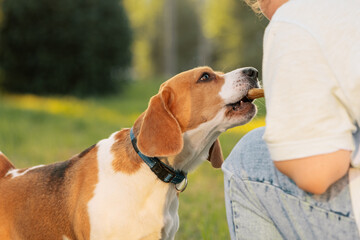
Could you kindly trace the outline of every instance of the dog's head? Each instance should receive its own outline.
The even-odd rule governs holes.
[[[138,147],[141,152],[147,156],[166,157],[180,155],[193,158],[204,157],[203,155],[209,155],[209,159],[214,167],[220,167],[223,161],[220,145],[217,138],[220,134],[230,128],[244,124],[250,121],[256,113],[256,106],[246,96],[249,89],[258,87],[257,74],[257,70],[253,68],[241,68],[225,74],[220,72],[216,72],[208,67],[200,67],[179,74],[162,84],[158,94],[151,98],[148,108],[141,118],[141,126],[138,133]]]

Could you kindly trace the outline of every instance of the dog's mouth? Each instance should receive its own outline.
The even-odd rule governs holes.
[[[248,106],[253,104],[251,103],[255,100],[250,99],[245,96],[246,97],[244,97],[238,101],[234,103],[227,104],[226,106],[231,110],[237,112],[242,110]]]

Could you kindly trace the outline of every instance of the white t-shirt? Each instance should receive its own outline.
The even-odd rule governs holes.
[[[263,78],[266,101],[267,114],[266,121],[267,126],[264,137],[273,160],[277,161],[293,159],[334,152],[340,149],[353,151],[352,166],[360,169],[360,133],[359,129],[360,121],[360,0],[291,0],[279,8],[272,18],[265,32],[264,43],[263,70]],[[360,176],[354,177],[359,170],[352,169],[350,185],[353,199],[358,196],[358,200],[352,199],[360,232]]]

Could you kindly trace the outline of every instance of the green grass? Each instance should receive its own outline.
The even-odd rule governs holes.
[[[30,95],[0,95],[0,148],[18,168],[66,160],[114,132],[125,127],[131,127],[138,115],[146,109],[149,98],[158,91],[160,82],[136,82],[128,86],[126,91],[122,95],[102,98],[78,99],[71,97],[41,97]],[[229,239],[229,235],[226,220],[223,189],[223,175],[221,171],[213,169],[207,162],[194,172],[189,174],[189,185],[186,191],[180,195],[180,228],[176,239],[196,240],[203,239]],[[225,158],[243,134],[254,128],[264,125],[263,117],[265,110],[263,101],[258,101],[260,111],[257,119],[244,126],[233,129],[223,134],[220,138]]]

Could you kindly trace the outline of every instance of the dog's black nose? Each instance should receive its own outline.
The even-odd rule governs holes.
[[[250,68],[246,68],[241,72],[247,76],[252,77],[250,78],[256,79],[258,77],[258,73],[257,69],[256,69],[252,67],[248,67]]]

